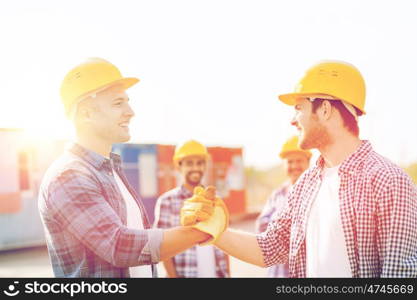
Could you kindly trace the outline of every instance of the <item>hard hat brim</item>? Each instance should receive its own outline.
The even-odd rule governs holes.
[[[309,159],[312,157],[312,153],[310,151],[306,150],[291,150],[289,151],[285,151],[280,153],[279,156],[281,159],[285,159],[289,154],[294,153],[298,153],[304,155]]]
[[[114,86],[119,85],[124,89],[122,90],[126,90],[131,87],[135,84],[139,82],[139,78],[129,77],[125,77],[127,78],[122,78],[105,84],[80,96],[78,99],[83,98],[89,95],[103,91],[108,88]]]
[[[75,101],[71,104],[70,108],[74,106],[74,105],[78,105],[83,99],[91,95],[102,91],[112,86],[117,85],[121,85],[124,91],[125,90],[126,90],[134,85],[140,81],[138,78],[130,77],[125,77],[127,78],[122,78],[111,82],[101,86],[97,88],[79,96],[76,101]],[[70,111],[72,109],[68,109],[66,112],[67,117],[69,117]]]
[[[307,96],[320,94],[322,93],[305,92],[307,93],[293,93],[283,94],[278,96],[278,99],[285,104],[292,106],[293,106],[297,103],[296,102],[297,97],[305,97]],[[364,116],[366,113],[365,111],[355,106],[355,107],[361,111]],[[343,100],[343,99],[338,98],[338,99]]]
[[[106,85],[106,86],[110,86],[114,85],[121,84],[125,90],[126,90],[134,85],[140,81],[138,78],[130,77],[126,77],[128,78],[123,78],[115,81]]]
[[[174,164],[178,165],[180,161],[188,157],[195,156],[202,157],[206,160],[208,160],[209,156],[207,152],[206,154],[196,154],[182,155],[174,157],[173,160]]]
[[[302,96],[306,96],[319,94],[321,93],[317,93],[310,92],[306,93],[291,93],[279,95],[278,98],[279,100],[288,105],[293,106],[296,104],[296,98]]]

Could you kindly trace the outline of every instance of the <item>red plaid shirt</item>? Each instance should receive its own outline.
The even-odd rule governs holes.
[[[180,211],[185,200],[192,197],[192,193],[183,186],[181,186],[167,192],[160,196],[155,207],[155,227],[162,228],[170,228],[180,226]],[[196,247],[195,246],[173,257],[174,266],[178,277],[195,278],[198,276]],[[228,262],[226,254],[214,247],[216,264],[215,268],[217,277],[229,277],[228,268]]]
[[[417,277],[417,189],[410,179],[401,169],[385,158],[375,152],[368,141],[363,141],[359,149],[344,161],[339,168],[340,183],[339,194],[342,223],[348,255],[353,277]],[[289,196],[289,205],[281,215],[269,224],[266,232],[256,236],[267,266],[289,261],[290,277],[306,277],[306,249],[305,238],[307,221],[310,208],[321,182],[321,172],[324,166],[324,159],[320,157],[315,166],[306,171],[299,179],[293,188]]]

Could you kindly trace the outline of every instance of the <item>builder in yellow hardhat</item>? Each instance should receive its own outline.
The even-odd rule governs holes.
[[[291,122],[299,131],[299,144],[302,149],[318,149],[321,155],[316,163],[300,177],[293,187],[288,199],[288,205],[282,213],[269,224],[266,232],[256,235],[227,229],[214,244],[227,253],[245,261],[261,266],[269,266],[279,263],[288,263],[290,277],[417,277],[417,189],[409,177],[397,166],[373,150],[369,141],[359,139],[358,116],[365,114],[365,82],[358,69],[347,63],[336,61],[324,61],[311,67],[299,83],[294,93],[279,96],[280,101],[295,107],[295,115]]]
[[[195,188],[202,185],[202,179],[207,169],[208,153],[206,147],[200,143],[194,140],[190,140],[177,146],[173,158],[173,163],[181,175],[182,183],[180,186],[169,191],[160,196],[155,207],[155,227],[165,229],[180,226],[180,211],[185,200],[191,197]],[[229,263],[228,256],[223,252],[210,245],[204,246],[195,246],[163,262],[168,277],[194,278],[209,277],[214,278],[229,277]]]
[[[284,143],[279,154],[280,158],[284,160],[288,180],[284,182],[281,186],[274,190],[269,197],[262,211],[256,221],[256,231],[260,233],[264,232],[270,222],[279,216],[288,204],[287,201],[290,190],[302,173],[309,167],[309,163],[312,153],[308,150],[301,149],[298,145],[298,136],[293,136]],[[289,277],[288,263],[284,264],[279,264],[272,266],[268,269],[268,277],[283,278]]]
[[[106,60],[95,58],[86,61],[72,69],[63,80],[61,88],[61,96],[67,116],[72,120],[76,130],[76,142],[48,170],[43,179],[39,195],[39,210],[44,224],[47,244],[55,277],[148,277],[155,275],[153,265],[161,260],[165,260],[201,242],[214,241],[218,234],[225,229],[226,223],[206,221],[195,226],[179,227],[164,230],[151,228],[141,201],[129,184],[121,168],[120,156],[111,153],[112,144],[129,141],[129,124],[134,113],[130,106],[126,90],[136,83],[139,79],[123,77],[118,69]],[[222,211],[223,221],[225,212],[220,199],[215,199],[213,189],[198,189],[193,197],[186,201],[183,215],[186,220],[193,220],[195,213],[198,221],[207,219],[209,213]],[[195,201],[204,196],[203,201]]]

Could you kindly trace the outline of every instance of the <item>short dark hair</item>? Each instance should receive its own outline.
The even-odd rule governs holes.
[[[354,135],[359,137],[359,130],[358,123],[354,117],[347,109],[340,100],[328,100],[330,104],[338,110],[342,118],[343,122],[345,128]],[[315,99],[312,103],[312,112],[315,114],[317,110],[322,104],[326,99],[324,99],[318,98],[320,99]],[[355,107],[354,108],[358,116],[362,115],[362,112],[360,111]]]

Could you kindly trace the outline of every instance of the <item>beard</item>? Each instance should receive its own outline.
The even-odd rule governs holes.
[[[201,172],[191,172],[187,174],[185,179],[188,184],[192,186],[196,186],[201,184],[202,176],[203,178],[203,173]],[[199,177],[195,176],[195,174],[199,174]]]
[[[304,128],[304,132],[300,138],[300,148],[304,150],[312,149],[314,148],[318,149],[324,147],[322,146],[328,145],[331,141],[331,139],[327,129],[321,124],[317,120],[313,115],[312,121],[310,123],[309,129]]]

